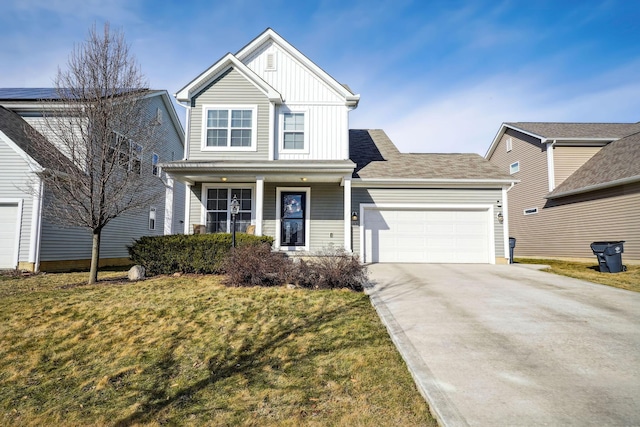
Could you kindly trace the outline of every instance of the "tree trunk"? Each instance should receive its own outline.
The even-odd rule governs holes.
[[[101,229],[93,230],[92,247],[92,256],[91,261],[90,274],[88,284],[94,284],[97,282],[98,268],[100,256],[99,257],[100,249]]]

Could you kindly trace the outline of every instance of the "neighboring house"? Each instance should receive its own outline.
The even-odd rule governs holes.
[[[485,157],[503,171],[520,180],[509,192],[509,233],[517,239],[516,256],[586,258],[594,257],[589,245],[595,241],[625,241],[623,259],[640,260],[640,216],[637,211],[640,203],[640,123],[504,123],[494,139]]]
[[[62,226],[43,215],[43,198],[47,198],[47,190],[36,173],[45,169],[56,169],[55,165],[33,147],[34,129],[46,135],[46,130],[43,126],[43,109],[54,105],[57,97],[54,89],[22,89],[0,89],[0,268],[17,268],[35,271],[49,271],[89,267],[92,238],[91,232],[84,228]],[[154,153],[143,148],[139,156],[141,174],[149,174],[150,191],[157,191],[157,201],[144,212],[136,214],[129,213],[115,219],[105,227],[102,233],[100,266],[129,263],[127,248],[135,239],[145,235],[159,235],[181,232],[184,226],[184,211],[185,187],[166,176],[158,166],[160,162],[181,158],[184,149],[183,130],[167,91],[151,90],[145,96],[146,110],[150,119],[156,119],[158,144],[154,148]],[[41,196],[34,195],[33,188],[39,189]]]
[[[234,197],[239,201],[238,230],[274,236],[274,249],[302,255],[318,252],[331,247],[356,252],[364,262],[450,262],[487,263],[504,262],[508,254],[508,238],[503,220],[507,189],[514,180],[477,154],[401,154],[381,130],[349,130],[348,115],[361,98],[321,69],[270,28],[235,54],[227,54],[178,92],[175,97],[187,107],[186,142],[184,160],[162,164],[163,170],[187,185],[184,232],[230,232],[231,226],[230,203]]]

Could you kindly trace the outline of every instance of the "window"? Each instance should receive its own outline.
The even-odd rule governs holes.
[[[537,214],[538,212],[538,208],[536,207],[534,208],[524,209],[523,213],[524,215],[528,215]]]
[[[506,151],[509,152],[512,150],[512,139],[510,136],[506,141]]]
[[[520,168],[519,163],[519,161],[515,162],[510,165],[510,174],[513,174],[519,172]]]
[[[155,230],[156,228],[156,208],[154,207],[150,207],[149,214],[149,230]]]
[[[256,122],[255,118],[256,112],[256,107],[249,107],[239,106],[237,107],[205,107],[205,114],[206,124],[204,127],[204,149],[225,149],[240,150],[255,149],[255,139],[256,135],[255,126]]]
[[[232,231],[232,219],[229,210],[231,201],[235,195],[240,205],[239,213],[236,216],[236,231],[244,232],[251,223],[252,211],[252,189],[248,188],[208,188],[206,191],[206,229],[207,233],[226,233]]]
[[[130,153],[131,151],[130,159],[131,157],[130,164],[130,170],[138,174],[141,174],[142,166],[142,157],[143,147],[136,143],[130,141],[130,148],[131,146]]]
[[[283,113],[283,150],[305,150],[305,120],[304,113]]]
[[[119,166],[140,175],[142,167],[142,163],[143,147],[139,144],[127,139],[119,134],[114,132],[112,136],[111,144],[109,150],[109,157],[117,156],[116,160]]]
[[[158,154],[154,153],[152,155],[152,175],[157,176],[159,176],[160,172],[160,168],[157,166],[159,162],[159,158]]]

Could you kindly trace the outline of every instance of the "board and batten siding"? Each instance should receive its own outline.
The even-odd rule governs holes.
[[[332,160],[347,160],[348,131],[344,131],[348,128],[348,112],[346,106],[300,104],[292,105],[288,104],[284,107],[277,109],[276,122],[275,155],[277,159]],[[308,153],[289,153],[280,151],[282,144],[282,132],[280,128],[281,121],[280,115],[284,109],[294,111],[305,111],[305,118],[308,122],[307,127],[309,148]]]
[[[286,102],[293,103],[310,102],[328,104],[344,104],[344,98],[339,94],[290,54],[273,43],[267,43],[242,61],[245,65],[278,91]],[[267,70],[267,58],[268,54],[273,54],[275,68],[271,70]]]
[[[265,94],[245,78],[236,70],[232,68],[205,88],[192,99],[188,140],[188,160],[222,160],[226,159],[237,160],[241,159],[252,160],[267,160],[269,155],[269,101]],[[203,128],[204,124],[203,105],[235,105],[257,105],[257,119],[256,151],[203,151]]]
[[[19,248],[18,262],[28,262],[30,246],[33,205],[33,195],[29,194],[29,188],[33,176],[30,168],[27,162],[9,146],[0,140],[0,199],[11,199],[22,200],[22,209]]]
[[[275,154],[277,159],[345,160],[348,158],[348,109],[345,105],[344,98],[291,55],[274,43],[267,43],[243,61],[247,66],[279,92],[285,101],[285,105],[277,110],[275,120]],[[281,143],[280,114],[284,108],[294,112],[299,111],[305,111],[309,135],[308,139],[309,149],[307,153],[294,153],[280,152]],[[272,55],[275,67],[271,70],[267,69],[267,55]]]
[[[439,189],[395,188],[391,189],[375,188],[352,188],[352,210],[360,213],[360,204],[395,204],[400,206],[409,203],[414,204],[445,205],[493,205],[494,213],[500,211],[498,207],[502,202],[502,189]],[[495,256],[500,258],[504,257],[504,236],[503,227],[494,214],[494,234]],[[354,253],[360,253],[360,228],[361,218],[352,224],[352,246]]]
[[[603,147],[585,146],[559,146],[555,145],[553,150],[555,185],[556,186],[560,185],[563,181],[584,164],[599,151]]]

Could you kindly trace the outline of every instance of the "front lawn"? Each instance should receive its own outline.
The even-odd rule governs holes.
[[[594,257],[594,263],[584,263],[560,260],[544,259],[515,258],[515,263],[536,264],[545,264],[551,267],[546,270],[556,274],[563,275],[605,285],[633,291],[640,292],[640,265],[627,265],[627,271],[618,273],[601,273],[598,269],[598,264]]]
[[[104,281],[94,286],[84,285],[87,273],[51,274],[23,278],[4,277],[0,283],[0,425],[285,425],[379,425],[398,426],[437,425],[365,294],[348,291],[315,291],[281,288],[226,288],[213,276],[159,277],[136,283],[119,282],[122,272],[100,275]]]

